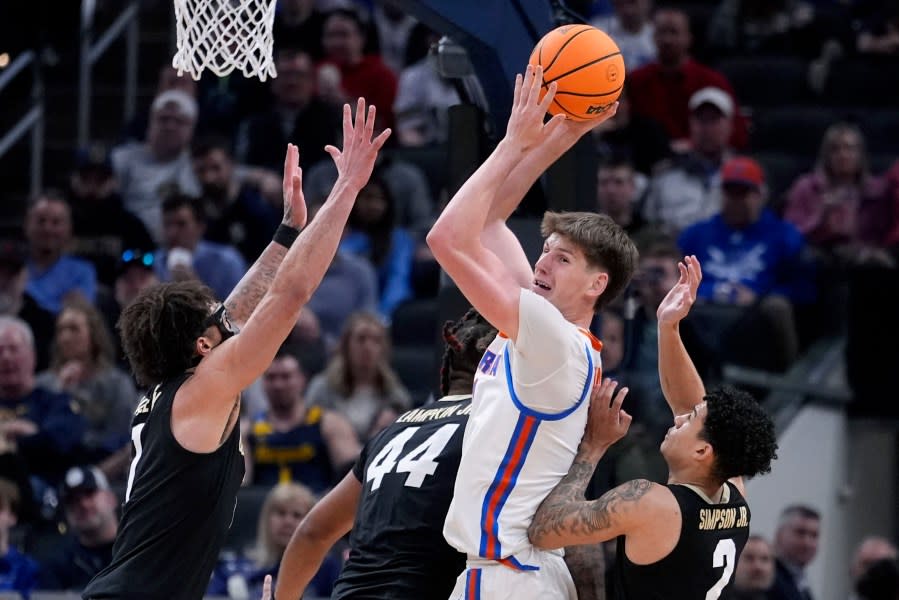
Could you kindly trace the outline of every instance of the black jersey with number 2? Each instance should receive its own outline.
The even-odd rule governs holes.
[[[471,395],[448,397],[405,414],[366,445],[353,471],[363,487],[350,540],[350,554],[334,589],[332,600],[383,600],[447,598],[465,564],[465,557],[447,544],[442,535],[443,526],[451,499],[462,450],[463,434],[471,408]]]
[[[183,448],[175,438],[171,427],[172,407],[176,391],[191,374],[186,373],[156,387],[139,402],[132,424],[133,454],[119,532],[114,544],[112,562],[89,583],[82,596],[87,599],[171,600],[198,600],[203,597],[234,514],[237,492],[244,474],[244,464],[237,425],[219,449],[209,453],[195,453]]]
[[[721,503],[712,503],[689,486],[679,485],[667,486],[678,502],[682,517],[681,533],[675,549],[660,561],[647,565],[637,565],[628,560],[625,550],[625,536],[620,536],[617,541],[617,599],[622,600],[717,600],[725,589],[729,589],[733,579],[733,571],[749,535],[750,512],[746,501],[735,486],[727,482],[726,498]]]

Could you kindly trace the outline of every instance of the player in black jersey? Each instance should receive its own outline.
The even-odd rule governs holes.
[[[679,336],[678,325],[693,304],[702,273],[696,257],[687,257],[679,266],[680,278],[658,309],[659,337],[659,366],[663,392],[674,413],[674,424],[660,446],[669,468],[668,485],[660,485],[644,480],[629,481],[591,502],[584,501],[584,491],[596,465],[609,446],[625,434],[632,418],[620,408],[627,389],[614,394],[616,383],[605,381],[591,404],[587,429],[570,471],[543,502],[529,529],[530,540],[540,548],[556,548],[572,544],[592,543],[617,538],[617,598],[631,600],[716,600],[731,583],[733,572],[749,533],[750,518],[742,477],[768,472],[777,448],[772,420],[751,396],[730,388],[707,392]]]
[[[359,99],[354,123],[350,107],[345,105],[343,119],[343,150],[327,147],[338,168],[338,179],[326,203],[292,246],[306,219],[297,147],[288,146],[284,174],[285,218],[274,239],[224,304],[217,305],[211,291],[197,282],[163,284],[146,290],[124,311],[119,324],[127,357],[137,378],[150,389],[135,411],[132,434],[134,450],[119,533],[114,544],[112,562],[89,583],[82,596],[87,599],[202,599],[234,513],[237,491],[244,473],[237,423],[240,391],[261,375],[297,320],[301,309],[314,291],[331,262],[355,198],[369,178],[378,152],[390,133],[389,129],[373,139],[375,109]],[[233,335],[241,324],[241,335]]]
[[[458,575],[464,568],[465,558],[443,540],[442,529],[452,494],[461,453],[463,433],[471,405],[471,388],[475,371],[484,351],[496,334],[496,330],[472,309],[458,322],[444,325],[445,352],[441,374],[442,399],[404,414],[367,444],[353,470],[313,508],[297,529],[286,550],[278,574],[275,599],[299,599],[327,552],[337,540],[352,529],[349,557],[335,586],[332,599],[447,598]]]

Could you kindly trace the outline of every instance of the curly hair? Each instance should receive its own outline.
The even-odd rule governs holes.
[[[497,330],[472,307],[457,321],[447,321],[443,327],[443,336],[445,348],[440,371],[440,392],[442,396],[448,395],[453,387],[460,386],[471,388],[474,374],[486,348],[497,334]]]
[[[745,392],[728,386],[724,386],[708,392],[705,398],[707,412],[700,437],[709,443],[714,449],[715,461],[712,475],[720,481],[739,476],[749,477],[770,472],[772,460],[777,458],[777,446],[774,424],[771,418],[752,396]]]
[[[216,301],[214,292],[197,280],[154,285],[142,291],[122,313],[117,325],[122,340],[124,351],[132,370],[140,385],[149,387],[180,374],[194,364],[195,356],[194,343],[204,333],[204,323]]]

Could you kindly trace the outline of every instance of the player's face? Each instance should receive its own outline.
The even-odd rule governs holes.
[[[274,544],[282,548],[286,548],[294,531],[304,517],[306,512],[299,501],[294,500],[274,504],[271,511],[269,519],[270,536]]]
[[[544,297],[564,314],[579,310],[585,302],[592,304],[596,298],[595,294],[591,296],[591,290],[595,289],[603,274],[589,265],[583,251],[575,244],[554,232],[545,240],[542,253],[535,266],[534,273],[534,280],[531,286],[531,291]]]
[[[664,457],[671,468],[675,468],[688,464],[699,445],[706,443],[699,436],[703,429],[705,417],[707,413],[706,402],[696,404],[691,412],[675,416],[675,422],[665,435],[660,448]]]
[[[736,567],[734,578],[735,587],[743,591],[765,591],[772,585],[775,572],[773,550],[765,540],[753,538],[747,542]]]

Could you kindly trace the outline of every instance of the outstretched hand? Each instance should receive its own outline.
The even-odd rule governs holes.
[[[271,600],[272,598],[271,588],[272,584],[272,575],[265,575],[263,583],[261,600]]]
[[[285,157],[282,186],[284,206],[284,215],[282,221],[285,225],[297,229],[301,229],[305,226],[307,218],[307,209],[302,188],[302,171],[299,165],[299,154],[297,146],[293,144],[288,144]]]
[[[325,150],[330,154],[335,163],[338,173],[338,181],[349,185],[357,190],[361,190],[369,180],[379,151],[391,134],[389,127],[372,140],[376,115],[376,106],[369,106],[366,114],[366,104],[364,98],[358,98],[355,121],[353,121],[350,104],[344,104],[343,115],[343,150],[331,145],[326,146]]]
[[[586,429],[581,444],[581,448],[593,452],[603,451],[623,437],[627,433],[633,417],[622,409],[622,403],[628,392],[628,388],[622,388],[616,392],[618,383],[612,379],[606,378],[592,392]]]
[[[702,278],[701,266],[696,256],[685,256],[683,261],[677,264],[680,274],[678,282],[674,285],[662,301],[657,310],[657,317],[659,325],[670,324],[675,324],[685,318],[696,300],[698,288]]]
[[[520,74],[516,76],[512,109],[507,128],[505,139],[521,150],[527,150],[543,141],[557,129],[566,118],[563,114],[557,115],[544,124],[543,119],[555,95],[557,86],[555,82],[549,84],[546,94],[540,99],[542,80],[542,66],[528,65],[524,77]]]

